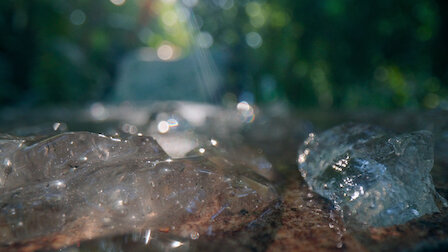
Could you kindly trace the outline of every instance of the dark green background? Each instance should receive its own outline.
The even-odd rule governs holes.
[[[232,93],[237,96],[246,91],[254,94],[256,103],[261,104],[285,100],[299,108],[337,108],[348,109],[371,108],[389,109],[402,108],[448,108],[447,99],[448,89],[447,24],[448,2],[441,0],[380,0],[370,1],[348,0],[277,0],[255,1],[262,8],[264,24],[253,27],[247,6],[251,1],[233,0],[201,0],[193,9],[202,25],[199,29],[209,32],[214,38],[213,48],[224,48],[230,61],[224,72],[225,87],[221,95]],[[176,37],[160,28],[159,16],[152,9],[155,1],[139,0],[127,0],[123,6],[116,6],[107,0],[84,0],[74,1],[52,0],[2,0],[0,6],[0,106],[34,106],[59,104],[70,105],[80,105],[103,99],[112,91],[117,74],[117,66],[124,55],[131,50],[143,46],[151,46],[152,38],[147,42],[138,39],[143,30],[150,28],[159,39]],[[262,36],[263,42],[260,48],[255,49],[248,46],[244,38],[248,32],[257,32]],[[77,8],[85,13],[85,22],[81,25],[74,25],[70,20],[70,16]],[[117,16],[126,17],[120,25],[110,22]]]

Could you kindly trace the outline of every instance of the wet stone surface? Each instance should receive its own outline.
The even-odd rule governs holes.
[[[195,103],[171,102],[134,106],[129,104],[111,105],[96,103],[85,109],[57,109],[25,111],[15,110],[0,111],[0,128],[3,133],[0,142],[0,251],[225,251],[400,251],[448,250],[448,211],[436,203],[439,213],[431,211],[402,224],[385,227],[369,227],[351,218],[341,217],[347,211],[310,189],[297,169],[297,151],[310,133],[319,136],[329,128],[349,121],[378,124],[387,130],[372,131],[390,138],[408,136],[414,133],[389,135],[391,131],[403,133],[424,130],[432,131],[434,146],[434,165],[431,171],[436,191],[448,198],[448,161],[445,149],[448,129],[448,111],[438,111],[415,113],[327,113],[320,111],[293,111],[282,105],[260,109],[246,103],[236,104],[234,109]],[[333,135],[355,142],[367,136],[354,136],[351,131]],[[368,144],[362,148],[351,148],[360,158],[372,146]],[[379,137],[374,141],[384,153],[391,149]],[[398,160],[401,165],[408,163],[389,155],[385,160]]]
[[[289,182],[286,187],[283,195],[283,199],[281,224],[276,232],[274,242],[269,246],[268,251],[339,251],[342,249],[356,251],[366,251],[347,231],[339,212],[334,207],[331,203],[310,190],[304,181],[298,175],[291,177]]]

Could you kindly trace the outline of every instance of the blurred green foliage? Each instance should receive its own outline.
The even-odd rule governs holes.
[[[446,12],[448,4],[441,0],[386,0],[366,1],[344,0],[181,0],[126,0],[71,1],[63,0],[5,0],[0,2],[0,105],[35,105],[69,103],[80,104],[104,98],[110,93],[117,75],[117,66],[124,55],[131,50],[143,46],[156,47],[167,41],[188,53],[199,32],[210,34],[214,40],[210,50],[220,50],[226,52],[229,62],[223,70],[226,96],[230,94],[253,93],[256,102],[261,104],[281,100],[285,100],[298,107],[341,108],[432,108],[439,107],[448,108],[448,57],[445,47],[448,41]],[[190,6],[197,18],[193,29],[172,11],[180,11]]]

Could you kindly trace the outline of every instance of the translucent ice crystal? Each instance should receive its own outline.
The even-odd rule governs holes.
[[[5,136],[0,141],[0,245],[27,241],[53,235],[55,242],[63,236],[67,243],[107,235],[123,233],[138,229],[179,228],[183,223],[211,223],[222,215],[238,214],[242,211],[260,211],[276,199],[276,193],[266,181],[245,166],[229,164],[216,155],[212,162],[205,155],[188,158],[173,159],[167,155],[153,138],[144,136],[130,136],[126,138],[111,137],[87,132],[69,132],[39,141],[32,141]],[[212,145],[206,148],[217,148]]]
[[[433,165],[433,148],[431,132],[421,131],[400,135],[394,135],[377,127],[366,125],[346,124],[326,131],[319,135],[311,134],[300,149],[298,157],[299,169],[302,175],[312,189],[321,195],[333,201],[335,205],[343,211],[345,216],[353,216],[357,222],[373,226],[385,226],[399,224],[423,215],[439,211],[437,203],[446,202],[435,190],[430,173]]]

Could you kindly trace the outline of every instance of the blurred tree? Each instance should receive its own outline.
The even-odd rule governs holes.
[[[12,0],[1,1],[0,27],[2,38],[0,46],[0,60],[5,66],[0,65],[3,80],[2,86],[10,86],[14,88],[2,88],[0,92],[0,104],[22,104],[26,105],[60,103],[80,103],[102,98],[109,89],[115,74],[116,65],[122,54],[139,45],[135,34],[136,20],[125,20],[128,16],[117,13],[114,5],[107,1],[80,1],[44,0],[40,1]]]
[[[127,0],[76,1],[54,0],[29,1],[25,0],[5,0],[0,2],[0,104],[18,104],[31,105],[63,103],[82,103],[104,98],[113,86],[117,65],[123,55],[130,50],[142,46],[156,47],[168,42],[188,52],[193,43],[201,43],[214,50],[219,48],[227,53],[230,63],[225,71],[226,97],[232,93],[245,99],[252,93],[259,104],[285,99],[298,107],[345,108],[373,107],[387,109],[410,107],[434,108],[440,106],[448,107],[448,52],[444,48],[448,40],[446,32],[448,21],[443,13],[448,10],[448,4],[441,0],[356,1],[352,0],[185,0]],[[188,9],[193,9],[197,22],[192,24],[197,30],[188,30]]]

